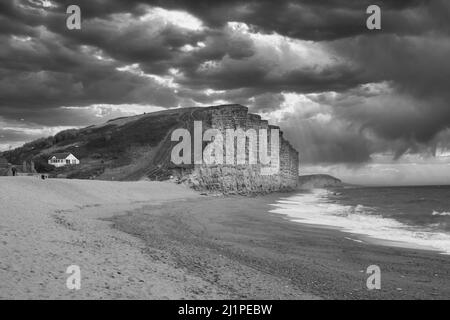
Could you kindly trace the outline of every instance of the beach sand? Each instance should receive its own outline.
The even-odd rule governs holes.
[[[207,286],[208,284],[197,278],[192,278],[183,271],[153,260],[143,253],[147,249],[141,240],[111,228],[109,223],[101,219],[107,218],[141,207],[146,204],[156,204],[175,199],[179,200],[200,197],[189,189],[169,183],[147,182],[114,182],[79,180],[50,179],[45,181],[32,177],[0,177],[0,299],[161,299],[193,297],[202,297],[201,295],[191,296],[188,293],[192,283]],[[65,283],[69,275],[65,273],[69,265],[78,265],[81,269],[81,290],[68,290]]]
[[[269,196],[250,198],[237,197],[196,199],[180,203],[175,202],[162,206],[141,208],[130,214],[113,218],[116,228],[139,237],[146,242],[148,254],[171,265],[182,268],[189,274],[200,277],[215,287],[217,291],[231,298],[260,299],[295,299],[312,298],[335,299],[450,299],[450,256],[422,250],[383,246],[359,241],[356,236],[334,230],[320,228],[289,221],[283,215],[268,213],[276,199],[286,194]],[[381,290],[368,290],[366,285],[367,277],[366,270],[372,264],[381,268]]]
[[[422,250],[397,248],[353,241],[356,237],[339,231],[313,227],[289,221],[283,216],[269,212],[271,203],[281,196],[276,194],[255,198],[202,196],[182,186],[159,182],[114,182],[75,180],[42,180],[26,177],[0,178],[0,299],[268,299],[446,299],[450,298],[450,257]],[[66,286],[66,267],[77,264],[81,269],[81,290],[69,290]],[[381,268],[381,290],[366,289],[367,267],[375,264]]]

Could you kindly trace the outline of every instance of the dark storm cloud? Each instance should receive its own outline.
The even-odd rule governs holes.
[[[284,102],[285,100],[282,94],[265,93],[254,97],[249,105],[251,112],[269,112],[274,110]]]
[[[39,27],[33,31],[35,36],[27,40],[11,38],[5,35],[0,35],[2,46],[0,50],[0,86],[1,90],[0,101],[0,108],[16,107],[26,109],[57,107],[68,105],[83,105],[95,103],[143,103],[154,104],[168,107],[175,105],[177,100],[172,90],[161,86],[151,79],[142,77],[128,72],[122,72],[116,69],[125,63],[112,59],[102,60],[95,58],[95,54],[103,54],[96,51],[98,47],[86,47],[81,40],[76,46],[72,40],[48,31],[44,28]]]
[[[294,115],[286,119],[282,122],[284,135],[291,141],[297,150],[301,150],[300,159],[303,164],[308,163],[314,164],[323,163],[339,163],[356,164],[369,161],[373,151],[369,142],[361,133],[356,126],[343,122],[338,121],[328,122],[322,122],[316,119],[305,119]]]
[[[10,143],[21,142],[28,138],[37,138],[32,135],[27,133],[19,130],[1,128],[0,131],[0,137]]]
[[[369,5],[376,4],[383,9],[383,32],[402,34],[416,34],[442,27],[443,22],[447,26],[445,11],[449,9],[444,1],[431,1],[421,0],[402,1],[390,0],[384,1],[358,0],[339,0],[325,1],[305,0],[301,1],[285,0],[274,1],[270,0],[245,1],[241,0],[212,1],[204,0],[192,1],[186,0],[161,0],[145,2],[168,8],[187,10],[213,27],[221,27],[229,21],[239,21],[256,26],[260,30],[266,32],[274,32],[291,37],[312,40],[328,40],[370,33],[365,26],[366,9]]]
[[[450,5],[448,1],[376,1],[382,10],[382,31],[370,31],[365,27],[366,9],[373,1],[313,1],[273,0],[245,1],[179,1],[101,0],[63,1],[16,0],[0,2],[0,116],[7,120],[24,118],[28,121],[52,126],[90,124],[90,112],[70,108],[71,120],[61,106],[83,107],[95,104],[144,104],[165,107],[205,105],[218,101],[247,104],[252,111],[269,114],[289,104],[285,97],[286,92],[309,96],[305,101],[295,104],[281,122],[291,141],[303,151],[303,160],[310,162],[338,162],[355,163],[367,161],[374,152],[393,151],[398,157],[405,152],[433,152],[437,145],[448,145],[448,135],[444,134],[450,124],[449,90],[450,74],[450,42]],[[77,3],[82,9],[82,31],[70,31],[65,27],[66,7]],[[192,15],[166,19],[164,9],[186,12]],[[182,27],[181,22],[186,19],[198,19],[199,27]],[[229,22],[243,23],[244,30],[230,26]],[[151,11],[156,7],[164,11]]]
[[[348,98],[335,103],[339,115],[373,130],[378,136],[391,141],[401,139],[413,150],[415,143],[426,143],[432,140],[441,132],[450,127],[450,92],[448,88],[450,77],[450,64],[448,60],[450,53],[450,37],[430,33],[426,38],[418,37],[392,37],[381,35],[372,41],[367,38],[362,38],[352,41],[346,40],[337,45],[341,53],[352,57],[356,63],[366,66],[364,71],[369,78],[382,78],[389,82],[390,92],[377,95],[370,98],[358,97],[352,101]]]

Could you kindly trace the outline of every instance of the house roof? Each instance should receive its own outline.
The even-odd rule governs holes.
[[[66,152],[64,153],[57,153],[53,154],[48,158],[51,159],[54,157],[56,157],[58,159],[65,159],[72,153]]]

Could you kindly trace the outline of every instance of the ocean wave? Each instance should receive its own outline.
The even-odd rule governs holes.
[[[450,212],[443,212],[433,211],[432,214],[434,216],[450,216]]]
[[[431,249],[445,253],[450,254],[450,234],[440,232],[436,232],[430,229],[410,226],[391,218],[386,218],[377,213],[377,209],[362,205],[352,206],[343,205],[336,202],[331,202],[328,198],[329,192],[325,190],[315,190],[310,193],[300,194],[287,198],[280,199],[276,204],[271,204],[276,208],[270,211],[288,216],[292,220],[297,222],[320,226],[333,227],[346,232],[368,236],[370,238],[388,241],[400,245],[403,243],[405,247],[418,247],[426,249]]]

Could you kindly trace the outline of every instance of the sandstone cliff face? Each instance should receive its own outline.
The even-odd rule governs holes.
[[[246,194],[255,193],[265,193],[277,191],[284,191],[293,190],[297,187],[299,158],[298,153],[283,136],[280,130],[279,139],[280,144],[279,157],[279,169],[276,174],[266,175],[261,174],[261,164],[230,165],[226,164],[216,165],[195,165],[188,170],[180,170],[180,168],[173,168],[173,174],[179,177],[180,181],[185,181],[198,190],[219,191],[217,192]],[[279,129],[279,127],[269,125],[268,121],[264,120],[258,115],[248,113],[248,108],[240,105],[228,105],[223,106],[204,108],[204,121],[207,125],[205,129],[211,128],[220,130],[225,138],[226,133],[226,129],[241,129],[245,131],[248,129],[254,129],[257,131],[260,129]],[[246,148],[246,157],[248,160],[248,148]],[[268,141],[269,150],[272,142]]]
[[[283,138],[281,130],[279,135],[280,147],[279,170],[276,174],[264,176],[260,174],[261,166],[257,164],[251,165],[198,165],[188,164],[176,165],[171,160],[171,152],[178,142],[171,140],[171,133],[180,128],[187,129],[193,137],[194,121],[200,121],[204,131],[211,127],[223,133],[228,129],[265,129],[278,128],[270,125],[258,115],[248,113],[248,109],[240,105],[225,105],[221,106],[172,109],[129,117],[113,119],[104,124],[84,128],[63,131],[54,136],[28,143],[21,147],[4,153],[4,157],[11,163],[20,163],[33,160],[38,171],[44,169],[53,177],[63,177],[81,179],[91,179],[125,181],[148,179],[153,180],[165,180],[170,179],[187,184],[195,189],[239,194],[261,193],[296,189],[299,159],[298,152]],[[81,161],[81,165],[58,168],[48,168],[47,161],[49,155],[58,152],[71,152]],[[204,141],[202,149],[209,144]]]

